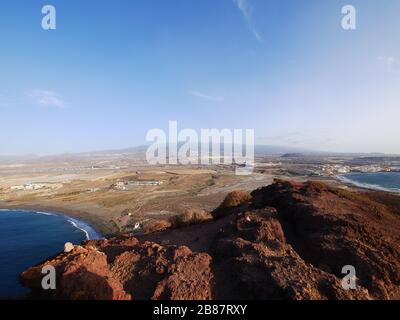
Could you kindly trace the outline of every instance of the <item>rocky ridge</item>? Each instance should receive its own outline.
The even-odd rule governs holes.
[[[400,299],[400,210],[393,204],[400,200],[387,195],[378,196],[374,193],[360,193],[331,188],[323,184],[311,182],[303,184],[277,180],[273,185],[256,190],[250,196],[239,193],[229,195],[232,205],[227,201],[213,212],[214,220],[195,225],[136,237],[125,234],[106,240],[88,241],[25,271],[20,278],[21,284],[33,290],[29,298],[44,299],[77,299],[124,300],[171,299],[175,300],[242,299],[296,300],[353,299]],[[46,290],[41,289],[42,269],[46,265],[55,266],[57,276],[57,290]],[[355,266],[357,290],[344,290],[341,283],[343,277],[342,268],[347,265]]]

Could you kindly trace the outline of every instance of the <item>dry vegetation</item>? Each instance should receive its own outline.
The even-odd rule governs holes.
[[[374,201],[384,204],[384,205],[392,210],[395,214],[400,216],[400,196],[397,194],[393,194],[382,192],[369,192],[366,196]]]
[[[250,202],[252,199],[251,195],[247,192],[241,191],[233,191],[228,194],[223,202],[220,207],[221,209],[235,207],[240,205],[246,203]]]
[[[144,225],[143,227],[143,231],[146,235],[147,234],[164,231],[172,227],[172,223],[166,220],[159,220],[157,221],[153,221]]]
[[[236,176],[232,169],[218,166],[207,167],[189,166],[150,166],[145,163],[140,163],[134,159],[126,159],[110,155],[92,155],[88,158],[58,159],[47,159],[43,162],[26,163],[23,167],[0,166],[0,207],[6,208],[11,207],[62,212],[90,222],[101,232],[105,234],[124,232],[135,232],[138,222],[143,229],[145,224],[149,225],[153,221],[165,220],[176,226],[192,224],[210,219],[209,213],[219,206],[227,194],[234,190],[252,190],[272,182],[271,176],[256,173],[250,177]],[[34,191],[14,191],[10,188],[30,183],[43,183],[50,187]],[[134,186],[131,181],[158,181],[159,185]],[[115,188],[117,182],[126,182],[126,191]],[[167,228],[158,224],[150,228],[159,229]],[[191,212],[187,210],[191,208],[199,208]],[[178,218],[170,219],[177,215],[183,215]]]
[[[400,197],[398,194],[394,194],[385,192],[369,191],[361,191],[357,192],[339,187],[333,187],[321,182],[315,181],[308,181],[306,185],[307,192],[322,193],[328,191],[342,198],[358,203],[362,203],[363,207],[376,214],[378,218],[382,218],[384,215],[389,216],[393,213],[400,216]]]
[[[147,223],[143,226],[143,233],[147,234],[164,231],[168,229],[176,229],[188,226],[202,223],[208,221],[212,220],[213,218],[212,214],[204,210],[196,208],[190,208],[183,214],[174,216],[167,220],[163,219],[163,220],[152,221]]]
[[[248,192],[240,191],[232,191],[227,195],[222,203],[218,208],[214,210],[212,214],[215,220],[216,219],[217,219],[225,216],[230,213],[232,208],[238,207],[245,204],[249,204],[252,200],[252,196]]]
[[[176,216],[171,219],[172,226],[175,228],[178,228],[191,225],[200,223],[214,219],[213,218],[213,216],[208,212],[204,210],[196,208],[191,208],[187,210],[187,212],[181,215]]]

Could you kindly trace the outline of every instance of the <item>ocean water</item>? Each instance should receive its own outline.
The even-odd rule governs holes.
[[[0,298],[22,298],[28,291],[20,286],[18,280],[19,274],[29,267],[37,264],[49,257],[63,251],[65,242],[71,242],[75,244],[79,244],[86,239],[98,239],[102,236],[94,230],[91,226],[79,220],[62,215],[43,212],[20,210],[12,210],[0,209]]]
[[[395,192],[400,192],[400,172],[390,172],[368,173],[357,173],[356,172],[338,176],[338,179],[346,183],[349,183],[361,187],[370,189],[386,191]]]

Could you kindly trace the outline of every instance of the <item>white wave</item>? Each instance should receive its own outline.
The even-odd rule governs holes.
[[[38,211],[22,209],[8,209],[2,208],[1,207],[0,212],[19,212],[37,214],[49,216],[57,216],[65,218],[67,222],[69,222],[72,226],[81,231],[84,233],[87,240],[91,240],[104,239],[104,237],[88,224],[82,221],[68,216],[63,214]]]
[[[90,236],[88,232],[88,231],[83,228],[79,227],[77,223],[76,222],[69,219],[68,220],[69,223],[70,221],[71,225],[85,233],[85,235],[87,240],[90,240]]]
[[[50,216],[55,216],[58,214],[52,213],[39,211],[24,209],[6,209],[2,208],[1,210],[0,208],[0,212],[18,212],[27,213],[38,214]]]
[[[6,209],[2,208],[1,210],[0,208],[0,212],[18,212],[31,213],[35,213],[36,211],[29,210],[23,209],[12,209],[14,208]]]
[[[77,229],[81,230],[85,235],[87,240],[92,240],[103,239],[103,237],[89,225],[86,223],[80,220],[75,219],[70,217],[68,217],[67,220],[71,225]]]
[[[56,214],[52,213],[37,211],[33,212],[35,213],[43,215],[52,216],[56,216]]]
[[[364,183],[356,181],[342,175],[339,175],[334,178],[336,178],[340,181],[348,184],[352,184],[353,185],[361,188],[375,190],[389,192],[393,192],[400,193],[400,189],[396,188],[386,188],[379,185],[373,184]]]

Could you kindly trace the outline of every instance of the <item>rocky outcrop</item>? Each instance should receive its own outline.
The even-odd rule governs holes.
[[[237,220],[221,232],[215,252],[220,269],[231,284],[234,295],[229,298],[254,299],[286,299],[290,300],[329,299],[370,299],[368,292],[363,288],[356,291],[347,291],[342,288],[340,279],[331,274],[308,263],[288,244],[283,230],[278,218],[278,212],[272,208],[259,210],[249,211],[239,215]]]
[[[235,205],[221,208],[214,214],[215,220],[178,229],[134,237],[127,234],[106,240],[89,241],[67,253],[63,253],[25,271],[21,276],[21,284],[32,289],[31,297],[49,299],[274,299],[304,300],[315,299],[400,299],[400,215],[391,205],[398,199],[391,197],[389,205],[376,194],[350,192],[331,188],[319,183],[298,184],[282,181],[278,181],[272,185],[255,191],[243,201],[238,201]],[[57,290],[41,290],[42,267],[48,265],[55,266],[57,276]],[[347,265],[355,266],[357,290],[345,290],[342,286],[342,268]]]
[[[342,270],[343,266],[350,265],[355,267],[359,288],[367,289],[371,298],[378,299],[400,299],[400,222],[398,212],[392,210],[387,206],[372,199],[376,199],[376,194],[371,193],[355,193],[344,190],[331,188],[319,183],[296,184],[285,182],[278,182],[271,186],[253,192],[254,201],[253,206],[260,208],[271,206],[276,209],[288,242],[297,253],[307,262],[339,278],[343,277]],[[400,203],[400,197],[393,195],[396,200]]]
[[[77,246],[69,253],[64,253],[26,271],[21,276],[21,281],[23,285],[32,289],[32,297],[36,298],[53,299],[60,299],[83,300],[91,299],[104,300],[120,300],[131,299],[131,295],[124,291],[122,285],[112,274],[108,266],[107,256],[102,252],[91,246]],[[43,276],[42,271],[45,266],[51,266],[55,268],[57,281],[55,290],[42,290],[42,280]]]
[[[210,268],[212,258],[207,253],[193,253],[189,248],[172,246],[164,247],[152,242],[140,243],[134,238],[126,234],[119,237],[107,240],[89,241],[82,246],[77,246],[68,254],[64,253],[24,272],[21,276],[21,284],[32,289],[32,297],[48,299],[88,299],[111,300],[150,299],[212,299],[213,275]],[[42,268],[46,266],[52,266],[56,269],[57,283],[56,290],[41,290]]]

